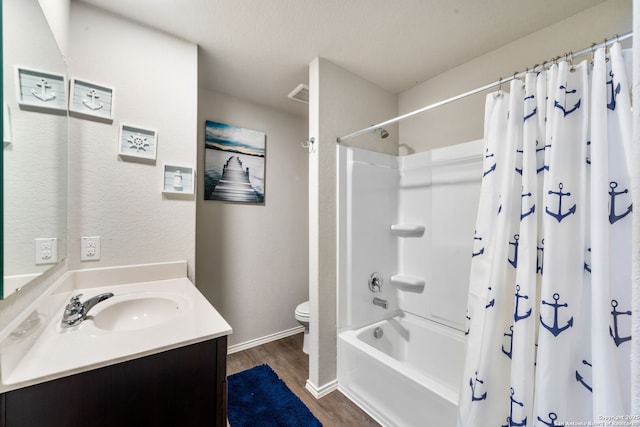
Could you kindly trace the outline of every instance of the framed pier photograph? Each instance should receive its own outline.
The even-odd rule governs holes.
[[[205,184],[204,199],[232,202],[260,204],[264,202],[264,185],[266,146],[266,135],[262,132],[206,120],[205,125],[205,167],[204,178]]]

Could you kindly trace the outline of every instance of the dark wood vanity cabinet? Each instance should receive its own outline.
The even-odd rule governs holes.
[[[175,427],[226,426],[226,368],[227,336],[112,365],[0,394],[0,427],[73,427],[168,426]]]

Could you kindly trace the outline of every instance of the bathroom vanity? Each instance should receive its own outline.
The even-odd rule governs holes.
[[[226,335],[219,338],[104,367],[11,391],[0,395],[0,415],[0,427],[59,426],[90,426],[94,427],[139,426],[226,426]]]
[[[226,369],[227,335],[231,333],[231,327],[186,278],[184,264],[167,266],[140,266],[121,269],[101,269],[70,272],[37,301],[9,331],[0,331],[0,427],[135,426],[226,426]],[[111,297],[95,305],[81,323],[72,327],[61,326],[64,309],[70,298],[81,293],[83,301],[106,292],[113,293]]]

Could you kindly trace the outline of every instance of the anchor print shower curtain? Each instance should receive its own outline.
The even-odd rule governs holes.
[[[474,241],[468,305],[467,351],[459,400],[459,427],[492,426],[562,426],[586,420],[602,424],[630,413],[631,247],[631,194],[630,190],[631,126],[630,88],[621,47],[616,43],[608,51],[597,49],[592,60],[573,65],[563,61],[540,73],[528,73],[523,81],[513,80],[508,94],[500,91],[486,98],[484,173]]]

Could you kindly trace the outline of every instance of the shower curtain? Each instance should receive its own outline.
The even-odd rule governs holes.
[[[527,73],[524,81],[512,80],[509,93],[499,92],[487,96],[485,115],[485,146],[484,171],[474,240],[468,306],[467,352],[459,401],[458,426],[560,426],[587,420],[610,426],[630,413],[631,267],[631,102],[625,60],[620,45],[615,43],[607,53],[604,48],[595,51],[592,60],[575,65],[564,61],[538,73]]]

